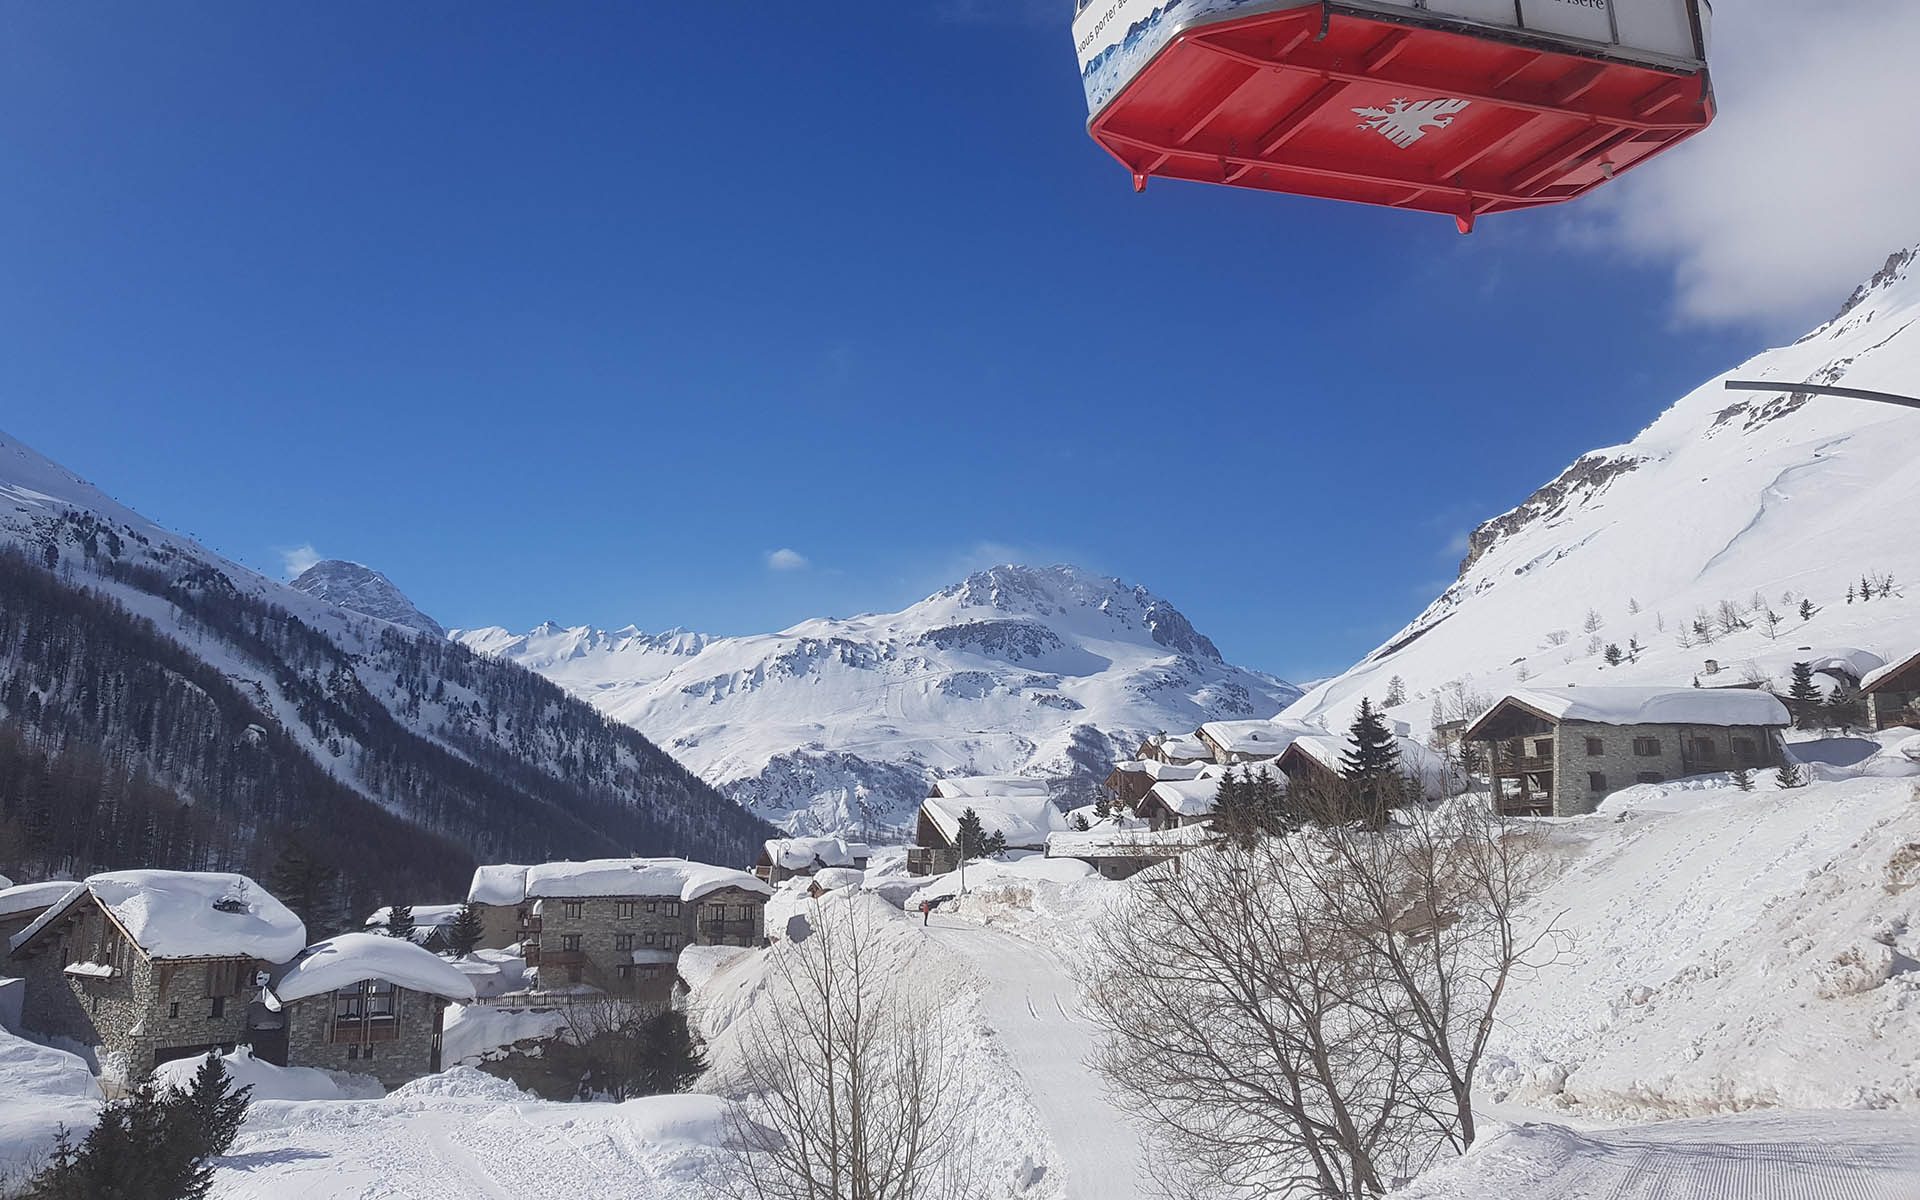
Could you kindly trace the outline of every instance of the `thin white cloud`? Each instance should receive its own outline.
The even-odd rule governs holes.
[[[1913,103],[1913,57],[1920,40],[1920,5],[1907,0],[1724,0],[1717,8],[1711,56],[1720,115],[1712,129],[1625,178],[1568,215],[1576,232],[1672,270],[1677,315],[1687,322],[1788,327],[1825,316],[1893,252],[1920,240],[1920,107]]]
[[[282,558],[284,572],[287,578],[295,578],[322,560],[323,556],[308,542],[291,548],[283,548],[279,551]]]
[[[766,557],[766,566],[773,571],[789,572],[802,571],[810,568],[812,564],[807,557],[792,549],[783,547],[768,553]]]

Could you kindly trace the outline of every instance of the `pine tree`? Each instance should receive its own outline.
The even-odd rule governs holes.
[[[1813,679],[1812,664],[1805,662],[1797,662],[1792,665],[1791,682],[1788,695],[1789,705],[1795,719],[1796,727],[1803,729],[1814,728],[1821,715],[1824,699]]]
[[[1006,844],[1004,833],[998,830],[988,835],[976,810],[970,807],[963,812],[959,823],[956,847],[961,857],[966,860],[994,857],[1005,852]]]
[[[1630,637],[1627,652],[1627,657],[1632,661],[1637,663],[1639,657],[1643,650],[1641,644],[1637,642],[1637,637]]]
[[[1390,785],[1399,773],[1400,761],[1395,737],[1382,714],[1372,706],[1370,699],[1364,697],[1349,731],[1349,738],[1353,748],[1342,757],[1342,773],[1360,803],[1363,817],[1371,826],[1384,827]]]
[[[385,933],[388,937],[411,941],[417,929],[411,905],[397,904],[390,907]]]
[[[1802,599],[1799,608],[1799,615],[1802,622],[1811,621],[1817,610],[1810,599]]]
[[[471,903],[463,903],[447,931],[447,939],[450,947],[457,958],[472,954],[484,936],[483,922],[478,911]]]
[[[169,1100],[170,1114],[183,1143],[201,1158],[222,1156],[229,1150],[244,1121],[252,1090],[251,1085],[236,1088],[223,1060],[214,1052],[204,1058],[187,1088],[174,1093]]]
[[[1775,780],[1776,786],[1782,790],[1788,790],[1804,786],[1805,778],[1802,768],[1797,764],[1788,760],[1782,762],[1776,772]]]
[[[202,1109],[184,1104],[178,1094],[158,1095],[150,1079],[134,1086],[127,1097],[104,1107],[96,1125],[76,1148],[63,1134],[48,1167],[34,1179],[28,1195],[36,1200],[203,1200],[212,1186],[212,1168],[208,1160],[215,1139],[225,1127],[225,1115],[218,1128],[198,1126]],[[225,1078],[222,1067],[220,1085],[224,1092]],[[244,1096],[239,1109],[244,1114]]]
[[[669,1009],[650,1018],[641,1032],[643,1042],[639,1057],[636,1095],[658,1095],[686,1092],[706,1070],[707,1062],[705,1054],[691,1030],[683,1011]]]
[[[1823,710],[1825,726],[1844,728],[1860,724],[1865,717],[1864,704],[1859,691],[1843,683],[1834,689]]]
[[[1397,675],[1390,679],[1383,707],[1392,708],[1404,705],[1407,701],[1406,687],[1403,678]]]
[[[1604,658],[1609,666],[1619,666],[1624,660],[1624,654],[1618,645],[1609,643],[1605,649]]]
[[[1731,773],[1732,781],[1738,790],[1745,792],[1750,792],[1754,790],[1755,784],[1752,769],[1742,766],[1737,768]]]
[[[1257,843],[1262,831],[1262,822],[1253,787],[1249,781],[1230,767],[1221,779],[1216,792],[1210,827],[1225,840],[1249,849]]]
[[[1091,826],[1087,816],[1083,813],[1075,813],[1070,820],[1070,825],[1073,830],[1079,832],[1086,832],[1090,830]]]
[[[278,858],[268,870],[265,881],[267,888],[303,921],[310,940],[317,940],[338,931],[345,924],[338,869],[318,859],[303,836],[296,834],[285,843]]]
[[[1254,810],[1258,813],[1261,829],[1270,836],[1285,832],[1288,825],[1286,810],[1286,789],[1283,780],[1262,765],[1250,782],[1250,789]]]

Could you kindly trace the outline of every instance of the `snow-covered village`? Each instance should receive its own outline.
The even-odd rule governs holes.
[[[1146,1200],[1917,1200],[1920,1186],[1920,116],[1904,98],[1920,11],[1878,0],[1419,0],[973,0],[841,10],[474,3],[153,8],[101,0],[0,19],[0,602],[0,1200]]]

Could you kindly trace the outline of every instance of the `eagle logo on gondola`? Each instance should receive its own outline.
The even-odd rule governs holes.
[[[1409,148],[1433,130],[1452,126],[1455,115],[1469,107],[1471,101],[1456,99],[1436,99],[1413,102],[1395,98],[1389,108],[1366,107],[1353,109],[1353,113],[1363,118],[1358,128],[1375,130],[1402,149]]]

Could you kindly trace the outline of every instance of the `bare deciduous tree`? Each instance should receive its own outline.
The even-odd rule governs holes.
[[[1087,980],[1090,1009],[1109,1033],[1097,1062],[1120,1098],[1160,1140],[1160,1157],[1185,1172],[1185,1189],[1196,1195],[1370,1197],[1474,1139],[1473,1087],[1505,988],[1546,935],[1521,938],[1514,915],[1535,858],[1527,839],[1484,806],[1459,801],[1433,809],[1410,809],[1381,833],[1337,823],[1189,856],[1181,871],[1160,873],[1140,888],[1121,919],[1102,924]]]
[[[882,918],[869,910],[870,896],[829,896],[812,907],[807,937],[778,949],[770,972],[771,1004],[749,1016],[737,1061],[728,1073],[727,1089],[744,1101],[731,1107],[729,1139],[737,1175],[735,1194],[762,1200],[964,1200],[985,1194],[974,1177],[976,1122],[962,1087],[953,1016],[947,1002],[924,993],[886,944]]]

